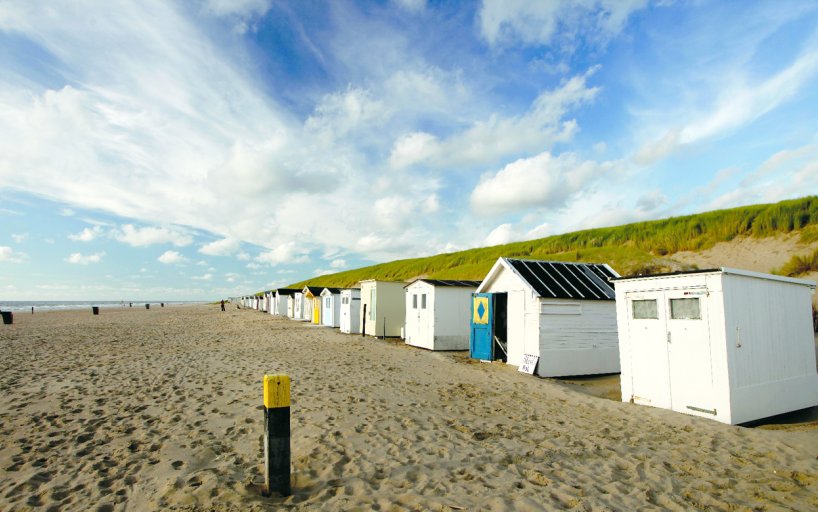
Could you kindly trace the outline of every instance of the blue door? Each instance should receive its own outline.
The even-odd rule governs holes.
[[[472,308],[470,342],[470,357],[478,359],[492,361],[494,358],[494,345],[493,341],[494,337],[493,318],[494,314],[493,309],[493,294],[487,293],[474,293],[472,296]]]

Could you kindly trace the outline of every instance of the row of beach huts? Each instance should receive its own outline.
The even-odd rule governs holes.
[[[305,287],[301,289],[276,289],[262,295],[230,298],[241,306],[323,326],[339,328],[344,333],[404,339],[407,344],[430,350],[468,350],[473,358],[490,361],[501,360],[542,377],[552,377],[620,373],[622,400],[710,418],[729,424],[738,424],[818,405],[818,375],[811,309],[815,282],[729,268],[690,271],[648,276],[621,277],[607,264],[563,262],[500,258],[482,281],[418,279],[410,283],[378,280],[362,280],[357,288]]]

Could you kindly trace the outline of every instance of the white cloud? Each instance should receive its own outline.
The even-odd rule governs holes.
[[[161,263],[168,264],[174,264],[183,263],[187,261],[187,259],[183,255],[176,251],[168,250],[156,259]]]
[[[19,244],[20,243],[24,242],[28,237],[28,233],[22,233],[20,234],[12,234],[11,236],[14,241]]]
[[[307,261],[308,250],[293,241],[278,246],[272,250],[259,254],[255,259],[254,263],[261,264],[265,264],[271,266],[282,264],[287,264],[302,263]]]
[[[240,34],[255,29],[254,21],[268,12],[272,5],[272,0],[205,0],[203,7],[204,12],[215,16],[229,19],[234,22],[234,31]]]
[[[218,256],[229,256],[239,250],[240,246],[240,241],[229,237],[206,244],[200,247],[199,252],[203,254]]]
[[[0,246],[0,262],[17,263],[21,263],[27,258],[27,254],[14,250],[10,247],[6,246]]]
[[[183,247],[189,245],[193,242],[193,237],[189,234],[176,228],[160,227],[145,227],[139,228],[129,224],[125,224],[120,229],[112,231],[112,236],[119,241],[135,247],[142,247],[152,245],[169,243],[178,247]]]
[[[65,261],[72,264],[87,265],[93,263],[99,263],[106,254],[104,251],[88,255],[84,255],[80,253],[73,253],[68,256]]]
[[[347,262],[343,259],[335,259],[330,262],[330,267],[337,270],[339,269],[343,269],[347,266]]]
[[[498,226],[489,233],[483,241],[482,246],[492,246],[505,244],[517,239],[517,235],[514,231],[511,224],[505,223]]]
[[[480,13],[480,27],[482,36],[492,45],[513,43],[517,42],[533,45],[549,45],[556,38],[570,39],[561,46],[575,47],[573,39],[583,37],[602,45],[619,33],[632,13],[643,8],[648,4],[648,0],[567,0],[559,2],[530,1],[526,0],[484,0]]]
[[[194,280],[198,280],[207,281],[212,280],[213,276],[211,273],[207,273],[201,276],[194,276],[193,278]]]
[[[809,86],[818,74],[818,40],[814,35],[790,62],[784,53],[781,57],[781,68],[759,80],[758,75],[748,63],[753,52],[759,51],[766,42],[764,36],[790,19],[766,19],[747,32],[753,35],[727,46],[741,48],[739,51],[725,55],[707,53],[707,59],[700,63],[693,63],[686,67],[692,70],[673,78],[672,86],[646,85],[659,93],[656,107],[640,110],[634,109],[635,122],[641,127],[640,134],[641,142],[633,157],[634,162],[640,165],[650,165],[675,153],[688,146],[729,135],[750,124],[790,101]],[[693,83],[696,87],[678,91],[674,86]],[[763,26],[763,31],[754,29]],[[741,52],[750,52],[749,57]],[[662,134],[656,139],[655,133]]]
[[[75,241],[81,241],[86,242],[91,241],[97,238],[103,234],[103,231],[101,227],[97,225],[88,228],[84,228],[80,233],[76,234],[69,234],[68,238]]]
[[[484,175],[471,194],[472,209],[479,213],[509,212],[523,210],[531,207],[560,208],[575,194],[584,189],[614,167],[614,162],[581,161],[574,153],[564,153],[555,157],[546,152],[531,158],[520,159],[507,165],[497,173]]]
[[[526,239],[532,240],[546,237],[554,234],[554,230],[553,226],[549,222],[545,222],[529,230],[526,234]]]
[[[405,135],[395,141],[389,160],[392,168],[403,168],[425,160],[439,151],[437,138],[432,134],[421,132],[414,132]]]
[[[394,165],[405,166],[421,161],[438,167],[479,165],[483,166],[525,153],[540,151],[557,143],[571,140],[579,129],[576,120],[565,118],[569,111],[594,100],[600,91],[599,87],[588,87],[587,82],[598,68],[592,68],[585,73],[566,80],[557,88],[543,91],[534,99],[529,108],[524,114],[504,117],[495,114],[474,123],[467,128],[440,141],[434,140],[422,134],[411,134],[397,141],[389,161]]]

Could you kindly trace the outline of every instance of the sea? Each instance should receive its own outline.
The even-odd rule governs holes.
[[[166,306],[175,305],[182,305],[205,304],[205,301],[98,301],[0,301],[0,311],[25,312],[31,312],[33,307],[35,312],[40,311],[71,310],[79,310],[97,306],[101,308],[120,308],[139,307],[144,308],[145,304],[149,304],[154,307],[160,307],[161,303]]]

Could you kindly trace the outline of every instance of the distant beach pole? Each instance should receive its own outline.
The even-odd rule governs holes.
[[[363,319],[362,323],[361,336],[363,337],[365,336],[366,328],[367,305],[368,304],[363,304]]]
[[[263,380],[264,420],[264,488],[262,494],[269,497],[272,492],[279,492],[283,497],[291,494],[290,473],[291,458],[290,441],[290,379],[288,375],[279,374],[275,375],[265,375]]]

